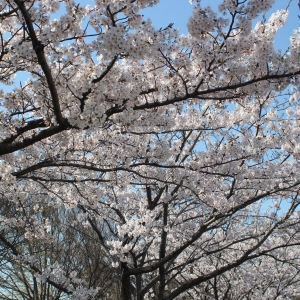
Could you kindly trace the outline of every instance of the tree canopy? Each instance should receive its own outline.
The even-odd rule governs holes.
[[[216,299],[297,299],[300,295],[300,215],[299,211],[300,165],[300,107],[300,30],[291,33],[290,46],[285,52],[274,49],[274,38],[287,19],[289,9],[273,12],[268,20],[261,16],[273,8],[274,0],[222,0],[216,12],[210,7],[201,7],[201,1],[192,1],[193,12],[188,21],[188,35],[180,35],[173,23],[157,29],[142,14],[142,9],[154,6],[159,0],[93,0],[90,5],[72,0],[0,0],[0,80],[2,84],[0,119],[0,250],[2,255],[0,277],[0,295],[14,299],[116,299],[129,300]],[[27,76],[26,82],[20,82],[19,75]]]

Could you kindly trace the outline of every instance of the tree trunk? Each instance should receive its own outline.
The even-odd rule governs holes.
[[[128,268],[127,267],[125,263],[121,263],[123,264],[121,265],[123,270],[122,279],[122,292],[121,290],[122,296],[122,300],[132,300],[130,279],[130,275],[126,275],[125,273]]]

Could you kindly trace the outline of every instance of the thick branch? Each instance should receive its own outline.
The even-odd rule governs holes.
[[[3,140],[2,143],[11,143],[16,139],[22,134],[26,132],[27,131],[38,128],[45,127],[46,127],[46,125],[43,119],[36,119],[38,120],[33,120],[28,122],[24,127],[21,127],[16,129],[17,133],[13,135],[10,136],[10,137]]]
[[[65,126],[57,125],[44,130],[36,134],[29,138],[26,138],[22,141],[10,144],[11,143],[6,143],[4,142],[0,143],[0,155],[2,155],[14,152],[35,144],[35,143],[47,138],[59,133],[67,129],[69,129]]]
[[[44,45],[39,41],[37,37],[29,14],[25,6],[24,1],[18,0],[14,0],[21,12],[23,16],[26,23],[29,35],[31,39],[33,48],[37,56],[40,65],[45,75],[48,85],[52,100],[53,107],[56,118],[57,123],[62,126],[66,126],[67,121],[62,115],[57,91],[53,77],[49,66],[46,60],[43,49],[44,49]]]
[[[232,85],[225,86],[204,90],[200,91],[196,90],[192,93],[183,95],[185,96],[176,97],[162,101],[158,101],[150,103],[146,103],[141,105],[137,105],[133,107],[133,110],[141,110],[160,107],[169,105],[193,98],[197,98],[202,99],[201,96],[229,90],[234,90],[246,86],[259,82],[274,79],[279,79],[284,78],[293,77],[300,74],[300,71],[295,71],[297,72],[282,74],[267,75],[260,77],[256,78],[243,82]],[[126,109],[123,107],[112,107],[105,112],[108,117],[110,116],[124,111]],[[211,97],[211,99],[220,100],[220,97]],[[229,99],[226,97],[222,97],[222,100]],[[228,98],[230,99],[233,97],[231,96]]]

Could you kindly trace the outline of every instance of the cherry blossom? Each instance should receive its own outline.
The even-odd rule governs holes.
[[[0,120],[0,190],[2,202],[0,218],[0,245],[13,256],[16,262],[30,268],[39,282],[47,283],[71,299],[99,299],[104,287],[92,282],[87,274],[72,270],[57,261],[40,267],[38,253],[30,253],[30,245],[47,243],[55,245],[55,230],[69,226],[81,234],[82,242],[93,240],[93,246],[119,281],[121,299],[160,299],[293,299],[300,296],[299,281],[300,245],[299,198],[300,176],[299,100],[300,66],[300,30],[291,31],[290,46],[285,52],[274,49],[274,39],[279,29],[285,25],[289,14],[288,10],[272,11],[273,0],[220,1],[218,11],[202,6],[200,1],[190,1],[194,9],[187,23],[188,35],[181,35],[173,24],[157,29],[141,10],[157,4],[157,0],[96,0],[87,5],[83,1],[15,0],[0,0],[0,79],[2,86]],[[58,213],[67,212],[76,216],[68,225],[46,213],[51,208]],[[28,78],[20,83],[17,77],[22,71]],[[270,10],[274,13],[267,20],[261,16]]]

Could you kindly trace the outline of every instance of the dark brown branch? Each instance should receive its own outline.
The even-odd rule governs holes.
[[[197,96],[199,96],[208,94],[213,93],[230,90],[233,90],[259,82],[274,79],[278,79],[292,77],[300,74],[300,71],[296,71],[298,72],[282,74],[267,75],[257,78],[243,82],[237,84],[220,87],[215,88],[202,91],[196,91],[190,94],[186,94],[186,95],[181,97],[177,97],[163,101],[160,102],[148,103],[141,105],[136,106],[132,109],[136,110],[140,110],[149,108],[153,108],[167,105],[186,100],[195,97],[200,98],[202,98]]]
[[[118,58],[118,55],[116,55],[109,64],[102,74],[98,77],[92,80],[92,84],[93,82],[94,84],[100,82],[109,72],[112,69]],[[88,96],[92,91],[92,89],[91,88],[82,94],[82,98],[79,98],[80,102],[80,108],[81,112],[83,112],[85,104],[85,100],[89,99],[88,98]]]
[[[42,107],[34,108],[36,107],[22,111],[17,111],[11,114],[10,113],[10,117],[12,117],[16,115],[23,115],[29,112],[36,111],[40,110],[41,108]]]
[[[96,178],[86,179],[79,180],[75,179],[55,179],[51,178],[47,179],[42,177],[36,176],[19,176],[16,178],[25,179],[30,179],[35,181],[50,182],[56,182],[71,183],[75,183],[92,182],[110,182],[111,180],[100,179]]]
[[[25,175],[36,170],[47,167],[73,167],[91,170],[91,171],[102,172],[107,172],[124,171],[128,171],[127,169],[120,167],[113,168],[107,169],[100,168],[90,165],[85,165],[74,163],[64,162],[44,161],[46,162],[41,162],[35,165],[29,167],[23,170],[16,172],[15,171],[12,175],[17,176],[15,177],[20,177]]]
[[[33,48],[37,56],[40,65],[45,75],[48,85],[49,89],[52,99],[53,108],[57,123],[63,126],[67,126],[67,121],[62,115],[57,91],[53,77],[49,66],[45,57],[44,50],[43,52],[44,46],[37,38],[30,16],[30,15],[25,6],[24,1],[18,0],[14,0],[21,12],[25,20],[29,35],[31,39]]]
[[[160,188],[160,189],[156,196],[150,204],[149,202],[148,209],[153,210],[157,205],[157,204],[161,197],[165,189],[165,187],[164,187]]]
[[[146,103],[141,105],[137,105],[133,107],[133,110],[141,110],[155,108],[169,105],[190,99],[195,98],[201,99],[201,95],[206,95],[214,93],[223,92],[229,90],[234,90],[246,86],[259,82],[274,79],[279,79],[284,78],[293,77],[297,75],[300,75],[300,71],[295,71],[297,72],[282,74],[267,75],[260,77],[256,78],[243,82],[232,85],[214,88],[201,91],[196,90],[192,93],[183,95],[185,96],[176,97],[162,101],[158,101],[150,103]],[[125,107],[112,107],[106,111],[107,118],[112,115],[123,112],[125,109]],[[216,100],[220,100],[220,97],[216,97]],[[227,99],[226,97],[222,97],[223,100]],[[229,99],[233,98],[230,94]],[[213,99],[215,97],[210,97]]]
[[[29,138],[25,138],[23,141],[12,143],[13,144],[7,143],[0,143],[0,155],[2,155],[14,152],[35,144],[35,143],[47,138],[64,131],[67,129],[66,126],[56,125],[58,126],[53,126],[38,133]]]
[[[44,127],[46,127],[46,125],[43,119],[36,119],[38,120],[33,120],[28,122],[24,127],[16,128],[17,134],[11,135],[10,137],[3,140],[2,143],[11,143],[21,135],[26,132],[33,129]]]
[[[15,12],[16,12],[19,10],[16,8],[11,10],[0,14],[0,19],[2,19],[11,15]]]
[[[167,236],[167,232],[165,230],[166,225],[167,227],[168,221],[168,204],[164,202],[163,207],[163,227],[161,230],[161,240],[159,254],[159,258],[160,260],[164,259],[164,258],[166,254]],[[158,300],[163,300],[164,298],[164,292],[166,283],[165,268],[164,264],[159,267],[159,278],[160,276],[159,282],[160,280],[159,291]]]

